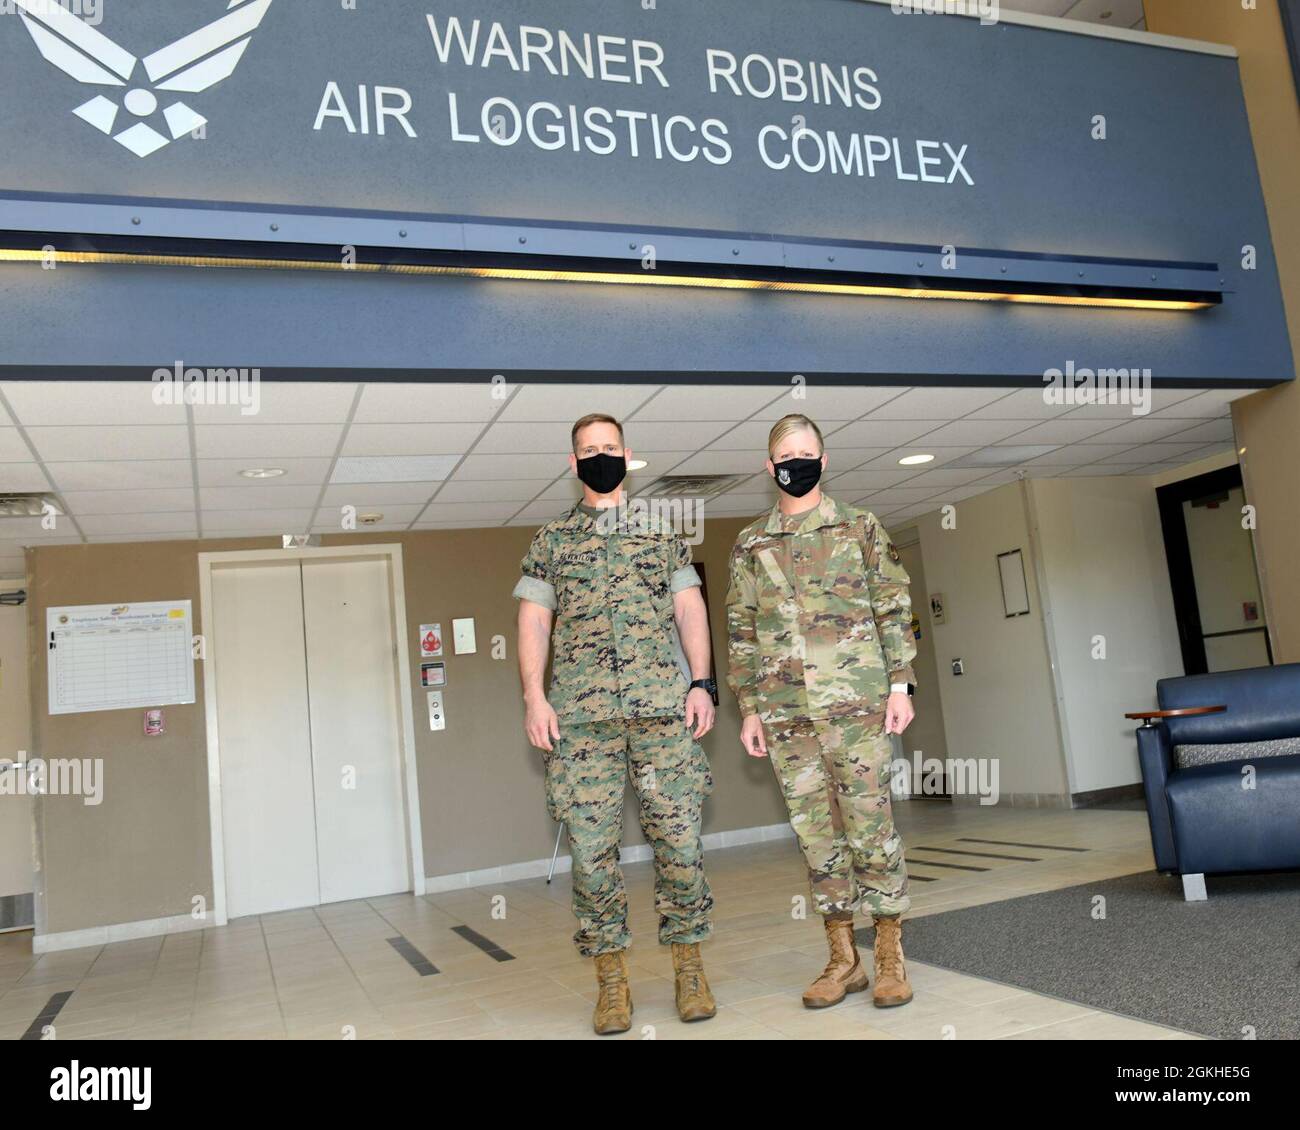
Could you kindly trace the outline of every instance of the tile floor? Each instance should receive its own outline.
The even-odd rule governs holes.
[[[0,1039],[17,1039],[51,1022],[59,1039],[467,1039],[593,1039],[594,972],[573,950],[567,873],[549,887],[539,879],[416,897],[399,895],[233,921],[226,927],[33,957],[28,933],[0,935]],[[917,998],[902,1009],[876,1010],[864,994],[820,1013],[803,1009],[799,993],[826,962],[820,923],[792,917],[795,898],[807,894],[801,858],[793,839],[709,852],[706,866],[716,899],[715,939],[704,947],[706,968],[720,1006],[714,1020],[684,1026],[675,1018],[670,953],[656,944],[649,862],[626,867],[635,943],[630,951],[635,1024],[625,1039],[843,1038],[848,1039],[1022,1039],[1197,1038],[1184,1033],[915,962],[908,963]],[[913,876],[914,916],[1142,871],[1153,867],[1144,812],[1096,810],[1065,811],[981,808],[917,801],[895,805]],[[404,937],[438,972],[422,974],[388,939]],[[970,838],[1089,849],[1077,852],[970,842]],[[1038,857],[1031,863],[957,854],[951,849]],[[53,1020],[39,1019],[60,992],[70,994]],[[463,932],[465,926],[499,950],[489,954]],[[934,866],[939,862],[989,868],[971,871]]]

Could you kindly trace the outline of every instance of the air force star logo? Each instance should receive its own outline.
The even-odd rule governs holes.
[[[229,0],[227,14],[145,57],[142,61],[147,82],[132,81],[140,60],[85,21],[50,0],[12,0],[43,58],[76,80],[87,85],[126,88],[119,102],[100,94],[73,109],[73,113],[142,159],[206,124],[206,119],[180,99],[167,101],[173,93],[200,93],[231,76],[273,0]],[[115,133],[121,111],[138,120]],[[160,94],[162,103],[160,130],[148,123],[160,108]]]

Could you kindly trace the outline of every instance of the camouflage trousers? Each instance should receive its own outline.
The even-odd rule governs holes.
[[[801,722],[770,723],[767,729],[768,752],[785,798],[792,825],[807,863],[815,910],[822,915],[854,911],[861,905],[873,915],[893,916],[905,912],[910,905],[903,847],[893,822],[889,786],[892,745],[883,728],[884,714]]]
[[[546,759],[546,794],[550,815],[567,825],[573,876],[573,909],[579,925],[573,941],[585,957],[628,947],[627,898],[619,862],[626,781],[629,775],[639,803],[640,827],[653,852],[660,943],[698,942],[710,937],[713,900],[704,872],[700,832],[702,803],[713,787],[706,757],[681,718],[664,717],[581,724],[560,722],[561,738]]]

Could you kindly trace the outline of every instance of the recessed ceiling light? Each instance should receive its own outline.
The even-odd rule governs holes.
[[[935,456],[931,454],[917,454],[904,457],[898,461],[901,466],[911,466],[925,464],[934,461]]]
[[[361,524],[370,525],[375,525],[382,521],[385,516],[381,513],[372,512],[363,514],[358,516],[358,520]]]
[[[631,472],[638,471],[644,469],[648,466],[648,462],[645,460],[635,459],[628,462],[628,470]]]
[[[282,476],[286,473],[285,469],[279,468],[251,468],[238,472],[243,477],[253,479],[268,479]]]

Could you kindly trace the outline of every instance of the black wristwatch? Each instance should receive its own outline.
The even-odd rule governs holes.
[[[716,705],[718,698],[717,683],[713,678],[696,679],[691,682],[688,691],[699,688],[705,689]]]

